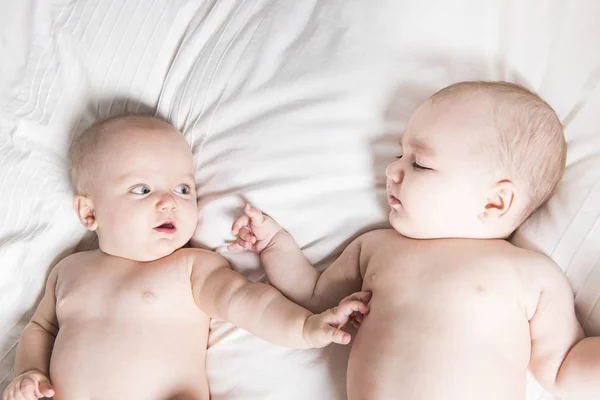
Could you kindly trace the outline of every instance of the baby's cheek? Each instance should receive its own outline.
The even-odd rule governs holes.
[[[187,206],[185,212],[181,217],[181,223],[186,235],[192,236],[196,229],[197,224],[198,220],[198,212],[197,207],[193,206]]]

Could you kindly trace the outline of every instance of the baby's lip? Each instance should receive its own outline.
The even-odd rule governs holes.
[[[167,220],[154,228],[154,230],[164,233],[174,233],[176,230],[176,226],[173,220]]]
[[[401,202],[395,195],[391,193],[390,189],[387,190],[388,199],[388,203],[392,206],[401,204]]]

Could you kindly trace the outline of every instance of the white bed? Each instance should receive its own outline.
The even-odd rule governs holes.
[[[68,253],[96,245],[78,224],[71,210],[66,151],[70,138],[98,119],[127,112],[155,113],[173,122],[188,137],[196,156],[201,221],[193,242],[223,253],[237,269],[256,281],[265,278],[254,255],[229,255],[224,246],[232,237],[228,228],[246,200],[275,217],[294,236],[312,261],[324,269],[350,239],[365,230],[386,225],[383,168],[396,152],[399,135],[412,109],[436,90],[457,80],[486,79],[517,81],[540,93],[556,110],[564,124],[570,151],[564,183],[555,197],[516,234],[515,243],[548,253],[566,272],[575,290],[578,315],[588,334],[600,334],[600,150],[600,3],[594,0],[463,1],[424,0],[227,0],[198,2],[182,0],[50,0],[42,2],[0,0],[0,348],[0,391],[11,380],[16,342],[35,305],[50,267]],[[272,346],[226,323],[213,320],[207,362],[212,399],[344,399],[347,349],[337,345],[322,351],[295,351]],[[550,399],[532,379],[528,387],[528,400]]]

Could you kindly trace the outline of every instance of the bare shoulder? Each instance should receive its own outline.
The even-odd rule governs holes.
[[[52,270],[51,274],[68,274],[75,273],[79,270],[82,265],[88,265],[96,263],[100,255],[100,250],[93,250],[91,251],[86,251],[74,253],[64,258],[56,264]]]
[[[180,262],[187,266],[190,273],[195,269],[211,270],[220,267],[230,267],[229,262],[220,254],[211,250],[196,248],[186,248],[178,250],[171,255],[171,257],[175,257],[177,262]]]
[[[393,229],[378,229],[369,231],[359,236],[360,241],[368,241],[387,240],[402,237],[398,232]]]
[[[370,231],[359,236],[355,241],[359,243],[362,248],[368,251],[378,247],[386,243],[398,243],[398,241],[409,240],[403,236],[393,229],[380,229],[376,230]]]
[[[528,317],[531,318],[538,306],[542,293],[553,296],[573,296],[572,288],[564,272],[556,262],[546,255],[530,250],[520,248],[511,245],[512,247],[511,251],[505,255],[515,268],[523,286],[523,291]]]
[[[564,284],[568,282],[564,273],[557,263],[549,257],[541,253],[530,250],[517,247],[511,244],[508,245],[512,248],[505,255],[515,266],[520,274],[527,277],[533,281],[538,285],[542,287],[550,285]]]

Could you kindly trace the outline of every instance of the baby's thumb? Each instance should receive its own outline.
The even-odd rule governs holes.
[[[252,225],[257,225],[259,226],[266,221],[263,213],[258,209],[251,205],[252,204],[247,203],[245,206],[244,210],[246,214],[250,219]]]
[[[38,390],[38,398],[45,397],[49,398],[54,396],[55,393],[48,378],[46,377],[40,377],[39,379]]]

